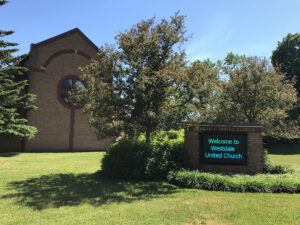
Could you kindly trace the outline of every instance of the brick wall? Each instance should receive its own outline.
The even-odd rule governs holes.
[[[38,128],[38,132],[35,138],[26,142],[25,151],[69,151],[70,121],[71,123],[71,110],[63,105],[59,100],[57,94],[58,82],[65,77],[70,75],[77,76],[81,75],[77,67],[86,65],[90,63],[90,58],[96,58],[97,54],[97,50],[78,33],[75,32],[70,35],[64,37],[53,42],[42,45],[33,46],[30,54],[29,63],[29,92],[37,95],[37,100],[34,104],[39,108],[28,113],[28,123]],[[86,115],[82,114],[77,108],[74,115],[74,124],[73,151],[106,150],[112,139],[98,140],[95,133],[95,129],[89,126]],[[63,54],[55,54],[63,52]],[[43,66],[47,65],[45,69]]]
[[[254,174],[263,172],[263,154],[262,133],[261,135],[262,128],[259,126],[238,126],[216,125],[199,125],[195,126],[190,126],[185,129],[185,150],[189,158],[189,163],[192,168],[197,169],[201,171],[221,173],[237,173]],[[201,145],[200,140],[200,134],[207,131],[226,132],[243,132],[247,133],[248,140],[247,143],[247,165],[228,165],[206,164],[202,163],[199,159],[199,149]]]

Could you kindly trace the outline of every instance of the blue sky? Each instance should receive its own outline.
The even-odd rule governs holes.
[[[187,34],[193,34],[192,38],[184,46],[189,60],[209,58],[214,61],[225,57],[228,52],[243,54],[270,57],[278,42],[289,33],[300,32],[300,0],[194,0],[122,0],[48,0],[13,0],[0,8],[0,30],[12,30],[16,32],[5,40],[19,42],[20,54],[27,53],[31,43],[36,43],[77,27],[81,30],[98,46],[108,43],[114,43],[114,36],[120,31],[124,31],[141,20],[155,16],[159,19],[171,17],[177,9],[187,16],[186,21]]]

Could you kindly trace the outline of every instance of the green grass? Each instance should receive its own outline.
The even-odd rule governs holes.
[[[269,146],[265,147],[268,149],[270,155],[270,159],[272,160],[274,164],[279,164],[293,167],[294,168],[299,172],[300,172],[300,144],[276,144],[278,145]]]
[[[42,153],[8,154],[0,153],[0,225],[13,224],[60,224],[119,224],[213,224],[287,224],[291,225],[300,224],[300,194],[294,194],[238,193],[208,191],[192,189],[184,189],[162,182],[132,182],[102,178],[98,173],[100,159],[104,153]],[[279,163],[284,162],[294,155],[272,154],[270,158]],[[299,167],[300,155],[297,154],[291,164]]]

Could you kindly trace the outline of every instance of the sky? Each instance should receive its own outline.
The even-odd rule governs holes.
[[[150,0],[56,0],[13,0],[0,8],[0,30],[15,30],[14,34],[5,38],[5,40],[19,43],[19,54],[29,53],[31,43],[37,43],[77,27],[98,46],[108,43],[115,43],[114,36],[144,19],[148,19],[156,16],[157,20],[171,16],[177,11],[186,16],[186,25],[187,35],[193,35],[184,46],[188,60],[202,60],[208,58],[214,61],[224,58],[230,51],[236,54],[244,54],[248,56],[263,56],[269,58],[277,45],[287,34],[300,32],[300,0]]]

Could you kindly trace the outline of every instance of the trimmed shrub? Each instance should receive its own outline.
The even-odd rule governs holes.
[[[295,172],[291,167],[287,166],[277,165],[273,165],[272,162],[269,157],[268,151],[265,148],[263,158],[264,163],[263,172],[265,173],[276,174],[280,174],[291,173]]]
[[[151,142],[152,150],[151,155],[147,161],[146,170],[147,177],[150,179],[166,179],[168,172],[172,170],[178,170],[183,168],[187,165],[186,155],[184,151],[184,134],[183,130],[177,131],[172,130],[167,132],[161,132],[154,137]]]
[[[180,186],[184,187],[218,191],[245,192],[257,192],[278,193],[282,192],[287,193],[300,193],[300,176],[296,174],[283,174],[277,175],[265,174],[253,176],[245,175],[237,175],[229,176],[218,174],[207,173],[203,173],[198,171],[192,171],[183,170],[179,171],[172,171],[168,174],[167,179],[170,183]]]
[[[109,177],[127,179],[141,179],[145,177],[145,170],[148,158],[150,157],[151,151],[151,147],[150,145],[140,141],[132,139],[127,139],[127,138],[109,146],[109,147],[105,155],[102,160],[102,172],[105,176]]]
[[[186,164],[186,159],[184,151],[184,134],[183,130],[177,131],[172,130],[167,132],[160,132],[151,138],[150,144],[145,144],[145,137],[143,135],[136,139],[124,139],[117,143],[110,146],[102,160],[102,171],[105,176],[126,179],[147,179],[158,180],[165,179],[169,171],[182,169]]]

